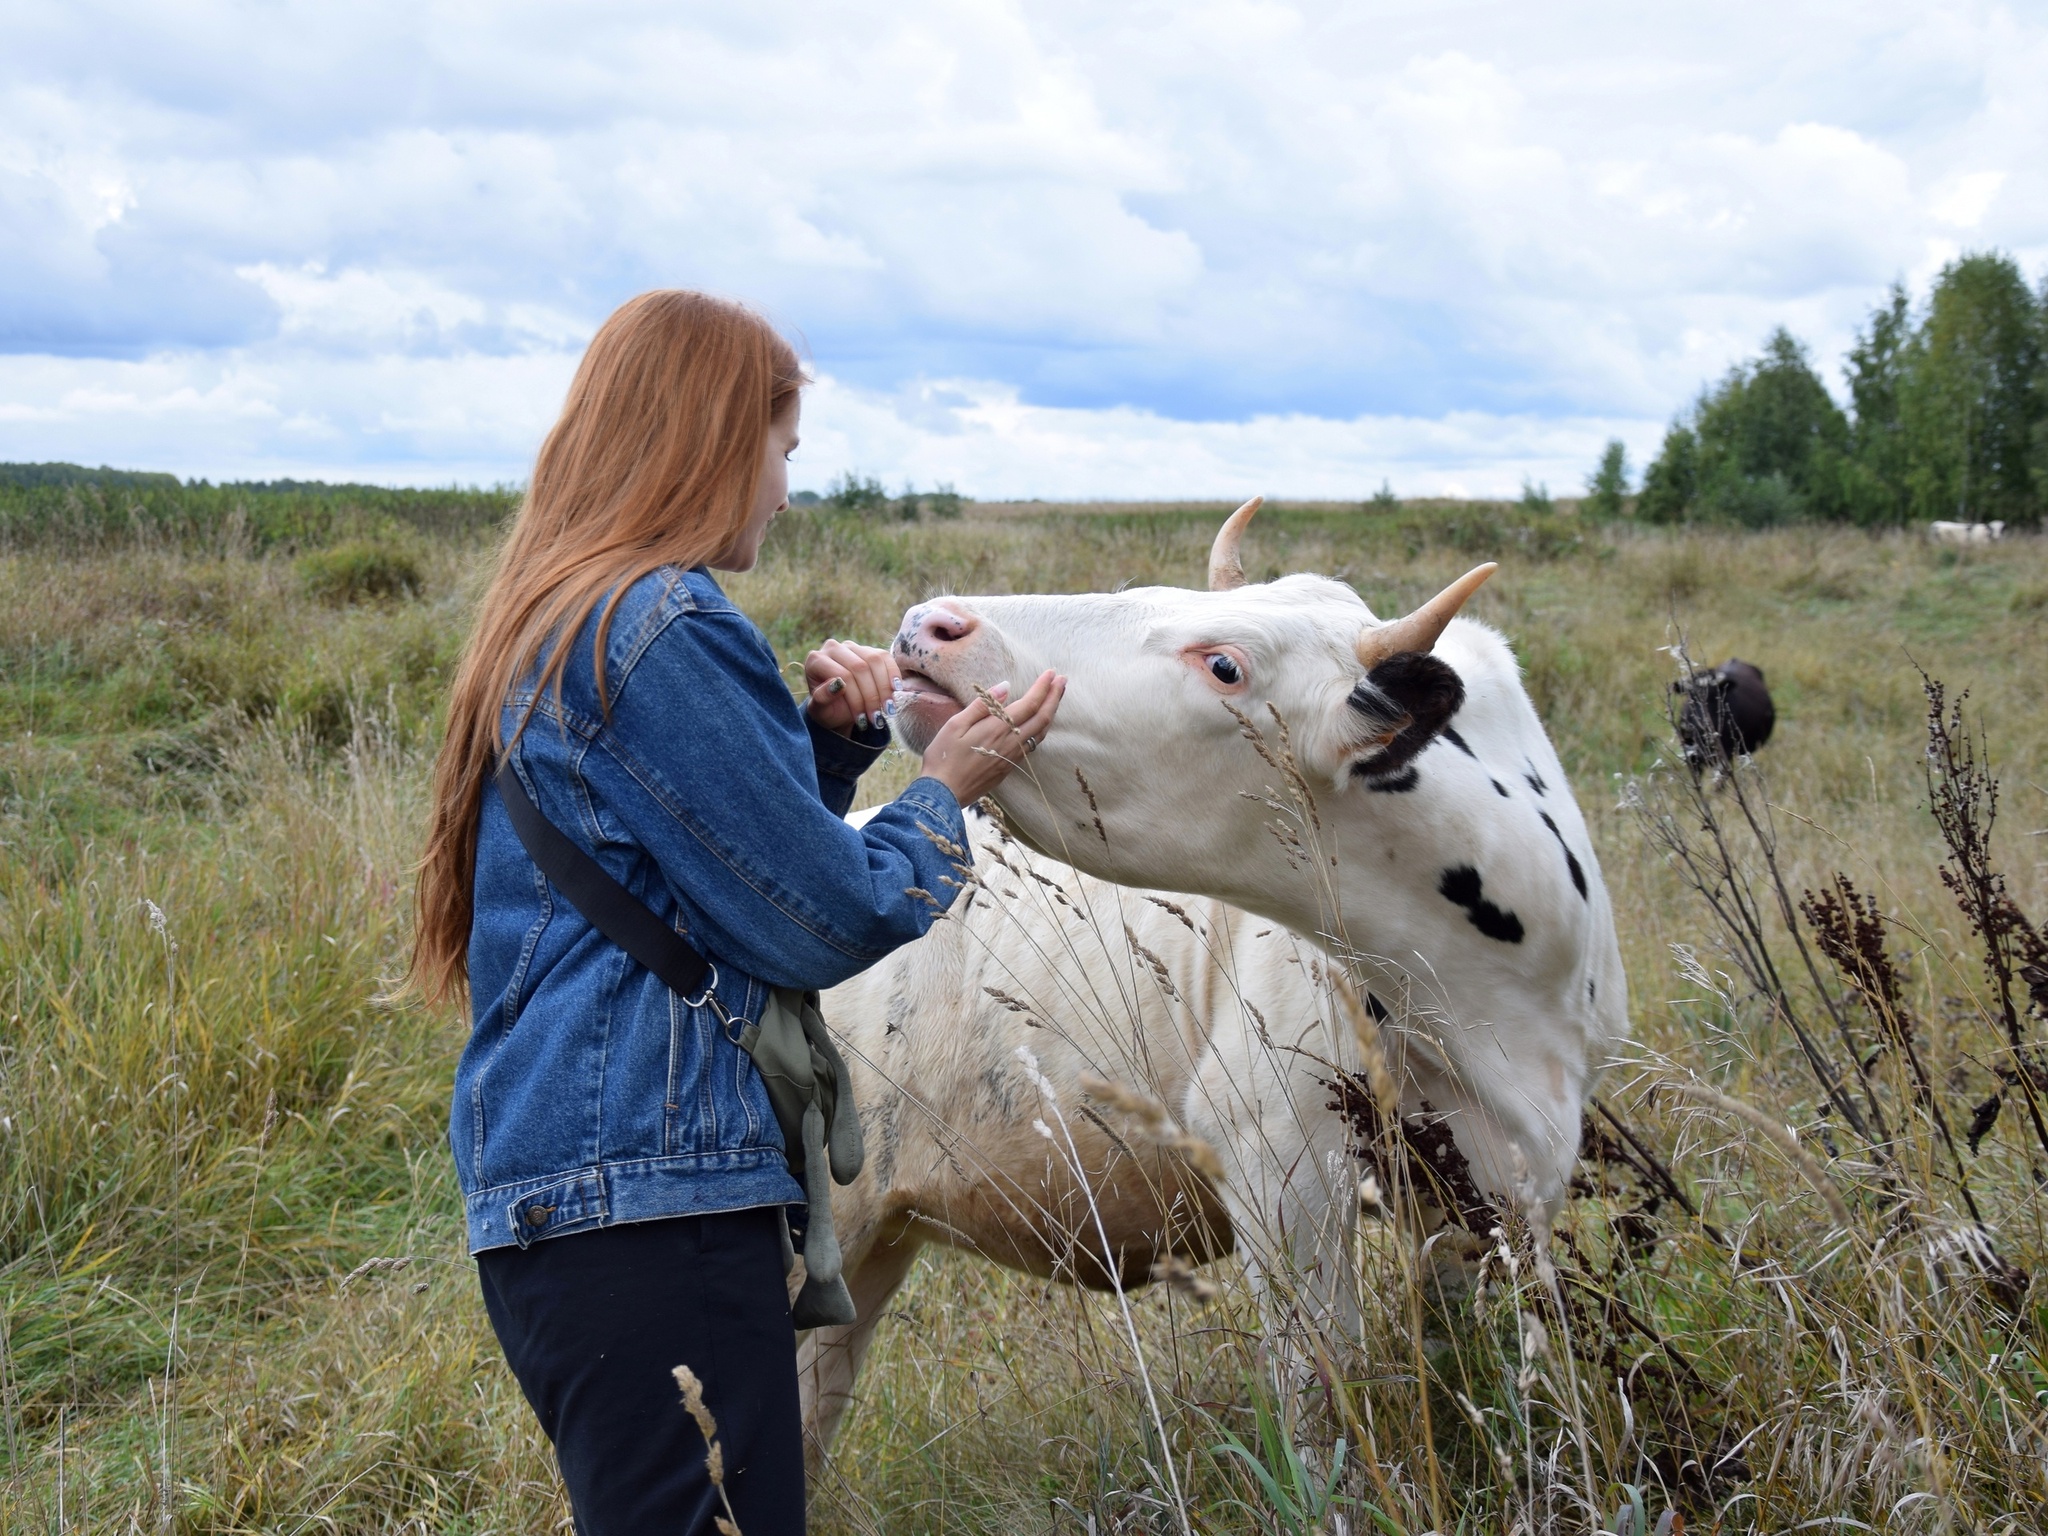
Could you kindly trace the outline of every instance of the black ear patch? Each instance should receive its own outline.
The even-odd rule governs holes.
[[[1465,692],[1461,677],[1449,665],[1429,654],[1400,654],[1379,663],[1349,695],[1348,705],[1381,729],[1400,728],[1391,743],[1365,761],[1368,773],[1386,775],[1406,765],[1439,735],[1464,701]]]

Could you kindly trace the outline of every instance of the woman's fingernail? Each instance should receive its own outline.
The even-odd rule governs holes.
[[[869,715],[866,713],[861,713],[856,716],[856,720],[858,727],[864,731],[870,729],[869,720]]]
[[[843,692],[845,684],[843,678],[834,678],[827,684],[827,692],[833,695]]]

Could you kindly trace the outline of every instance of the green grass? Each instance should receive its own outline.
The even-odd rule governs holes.
[[[157,1529],[166,1467],[180,1531],[531,1531],[564,1521],[542,1442],[491,1343],[465,1255],[442,1129],[461,1020],[375,1001],[403,954],[407,885],[438,708],[496,509],[387,506],[319,518],[310,493],[252,537],[213,488],[118,527],[107,503],[1,515],[0,743],[0,1529],[57,1531],[60,1472],[68,1530]],[[1743,990],[1686,978],[1674,945],[1725,972],[1705,910],[1652,848],[1624,792],[1666,753],[1663,705],[1679,625],[1701,663],[1739,653],[1768,671],[1781,722],[1764,760],[1788,884],[1816,888],[1838,867],[1879,895],[1945,1104],[1981,1100],[1997,1058],[1973,945],[1935,871],[1942,849],[1923,808],[1923,703],[1914,661],[1970,695],[2005,782],[1997,848],[2019,906],[2048,918],[2048,724],[2039,675],[2048,640],[2048,545],[2033,537],[1968,552],[1835,529],[1656,532],[1497,509],[1270,507],[1247,540],[1252,579],[1304,568],[1345,576],[1383,613],[1415,601],[1482,556],[1505,561],[1475,609],[1512,638],[1592,827],[1620,917],[1638,1034],[1653,1053],[1794,1125],[1857,1212],[1854,1241],[1825,1243],[1825,1207],[1767,1138],[1675,1095],[1606,1090],[1721,1229],[1746,1233],[1748,1265],[1667,1208],[1638,1258],[1616,1239],[1625,1193],[1576,1201],[1561,1252],[1684,1355],[1702,1387],[1660,1386],[1644,1336],[1592,1315],[1578,1356],[1556,1338],[1528,1353],[1522,1314],[1547,1315],[1529,1266],[1494,1273],[1454,1344],[1417,1350],[1400,1245],[1375,1235],[1361,1249],[1369,1350],[1325,1392],[1271,1394],[1241,1285],[1206,1306],[1161,1286],[1133,1299],[1196,1530],[1292,1528],[1232,1439],[1295,1488],[1326,1479],[1341,1434],[1351,1530],[1583,1528],[1568,1501],[1591,1475],[1607,1522],[1637,1486],[1657,1514],[1654,1462],[1689,1416],[1700,1443],[1751,1436],[1738,1475],[1679,1499],[1695,1528],[1776,1529],[1843,1517],[1883,1530],[2040,1528],[2047,1426],[2038,1306],[2007,1316],[1956,1273],[1936,1274],[1915,1235],[1955,1204],[1926,1126],[1906,1112],[1898,1157],[1919,1228],[1888,1223],[1859,1149],[1820,1113],[1780,1014]],[[825,1531],[1178,1530],[1115,1304],[954,1257],[930,1257],[894,1303],[815,1511]],[[935,591],[1070,590],[1199,579],[1217,507],[969,509],[960,521],[872,522],[815,511],[784,518],[758,571],[729,584],[791,666],[825,633],[881,641],[906,605]],[[2023,1115],[2011,1104],[1968,1171],[2007,1258],[2038,1272],[2048,1257]],[[300,562],[350,540],[405,552],[417,579],[340,602]],[[1529,1446],[1558,1448],[1549,1504],[1532,1496]],[[1612,1378],[1636,1373],[1630,1435]],[[908,776],[900,757],[879,769],[870,798]]]

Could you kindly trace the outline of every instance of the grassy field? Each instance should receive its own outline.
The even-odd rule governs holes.
[[[1647,1530],[1671,1506],[1697,1529],[2037,1530],[2048,1501],[2048,1312],[2022,1279],[2048,1263],[2039,1187],[2048,1147],[2029,1119],[2024,1044],[2044,1034],[2020,977],[2010,1029],[1977,936],[1939,874],[1947,848],[1928,811],[1926,672],[1961,691],[2002,783],[1991,853],[2019,911],[2048,920],[2048,540],[1940,552],[1911,537],[1802,527],[1757,534],[1580,526],[1571,511],[1271,508],[1247,542],[1252,579],[1305,568],[1344,576],[1383,613],[1420,599],[1482,555],[1505,563],[1473,609],[1513,640],[1589,819],[1619,914],[1641,1052],[1602,1091],[1646,1157],[1598,1163],[1546,1256],[1507,1242],[1447,1343],[1419,1324],[1384,1233],[1360,1247],[1366,1348],[1328,1358],[1312,1392],[1276,1394],[1243,1287],[1220,1265],[1214,1299],[1163,1286],[1133,1296],[1133,1317],[1169,1444],[1160,1445],[1117,1305],[956,1258],[926,1258],[880,1332],[863,1395],[813,1503],[821,1532]],[[374,1001],[398,964],[436,706],[490,542],[488,506],[411,519],[374,507],[263,525],[50,514],[0,547],[0,1530],[507,1532],[567,1528],[545,1449],[497,1355],[475,1294],[441,1130],[461,1021]],[[826,633],[880,641],[905,605],[936,590],[1078,590],[1199,579],[1217,508],[972,508],[957,522],[868,522],[803,510],[777,526],[761,569],[730,586],[790,663]],[[1696,798],[1666,770],[1665,700],[1680,632],[1702,664],[1737,653],[1768,671],[1781,719],[1759,774]],[[1772,869],[1793,903],[1843,871],[1877,903],[1863,970],[1837,973],[1813,924],[1782,919]],[[1720,918],[1665,845],[1702,857],[1704,814],[1760,914],[1750,951]],[[1803,1029],[1843,1077],[1833,1106],[1796,1040]],[[1995,1236],[1996,1259],[1973,1262],[1969,1201]],[[2002,1112],[1971,1149],[1970,1122],[2003,1084]],[[1744,813],[1768,819],[1768,863]]]

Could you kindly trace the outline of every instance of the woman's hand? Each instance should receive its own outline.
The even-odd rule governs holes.
[[[1016,703],[1007,702],[1008,686],[1000,683],[988,694],[1002,706],[1007,721],[992,710],[987,698],[978,697],[947,721],[931,742],[923,757],[924,774],[945,784],[963,806],[993,790],[1038,744],[1051,724],[1068,681],[1048,669]]]
[[[805,658],[804,676],[809,695],[808,716],[829,730],[848,735],[856,725],[875,729],[887,725],[886,711],[899,671],[897,663],[887,651],[830,638]]]

